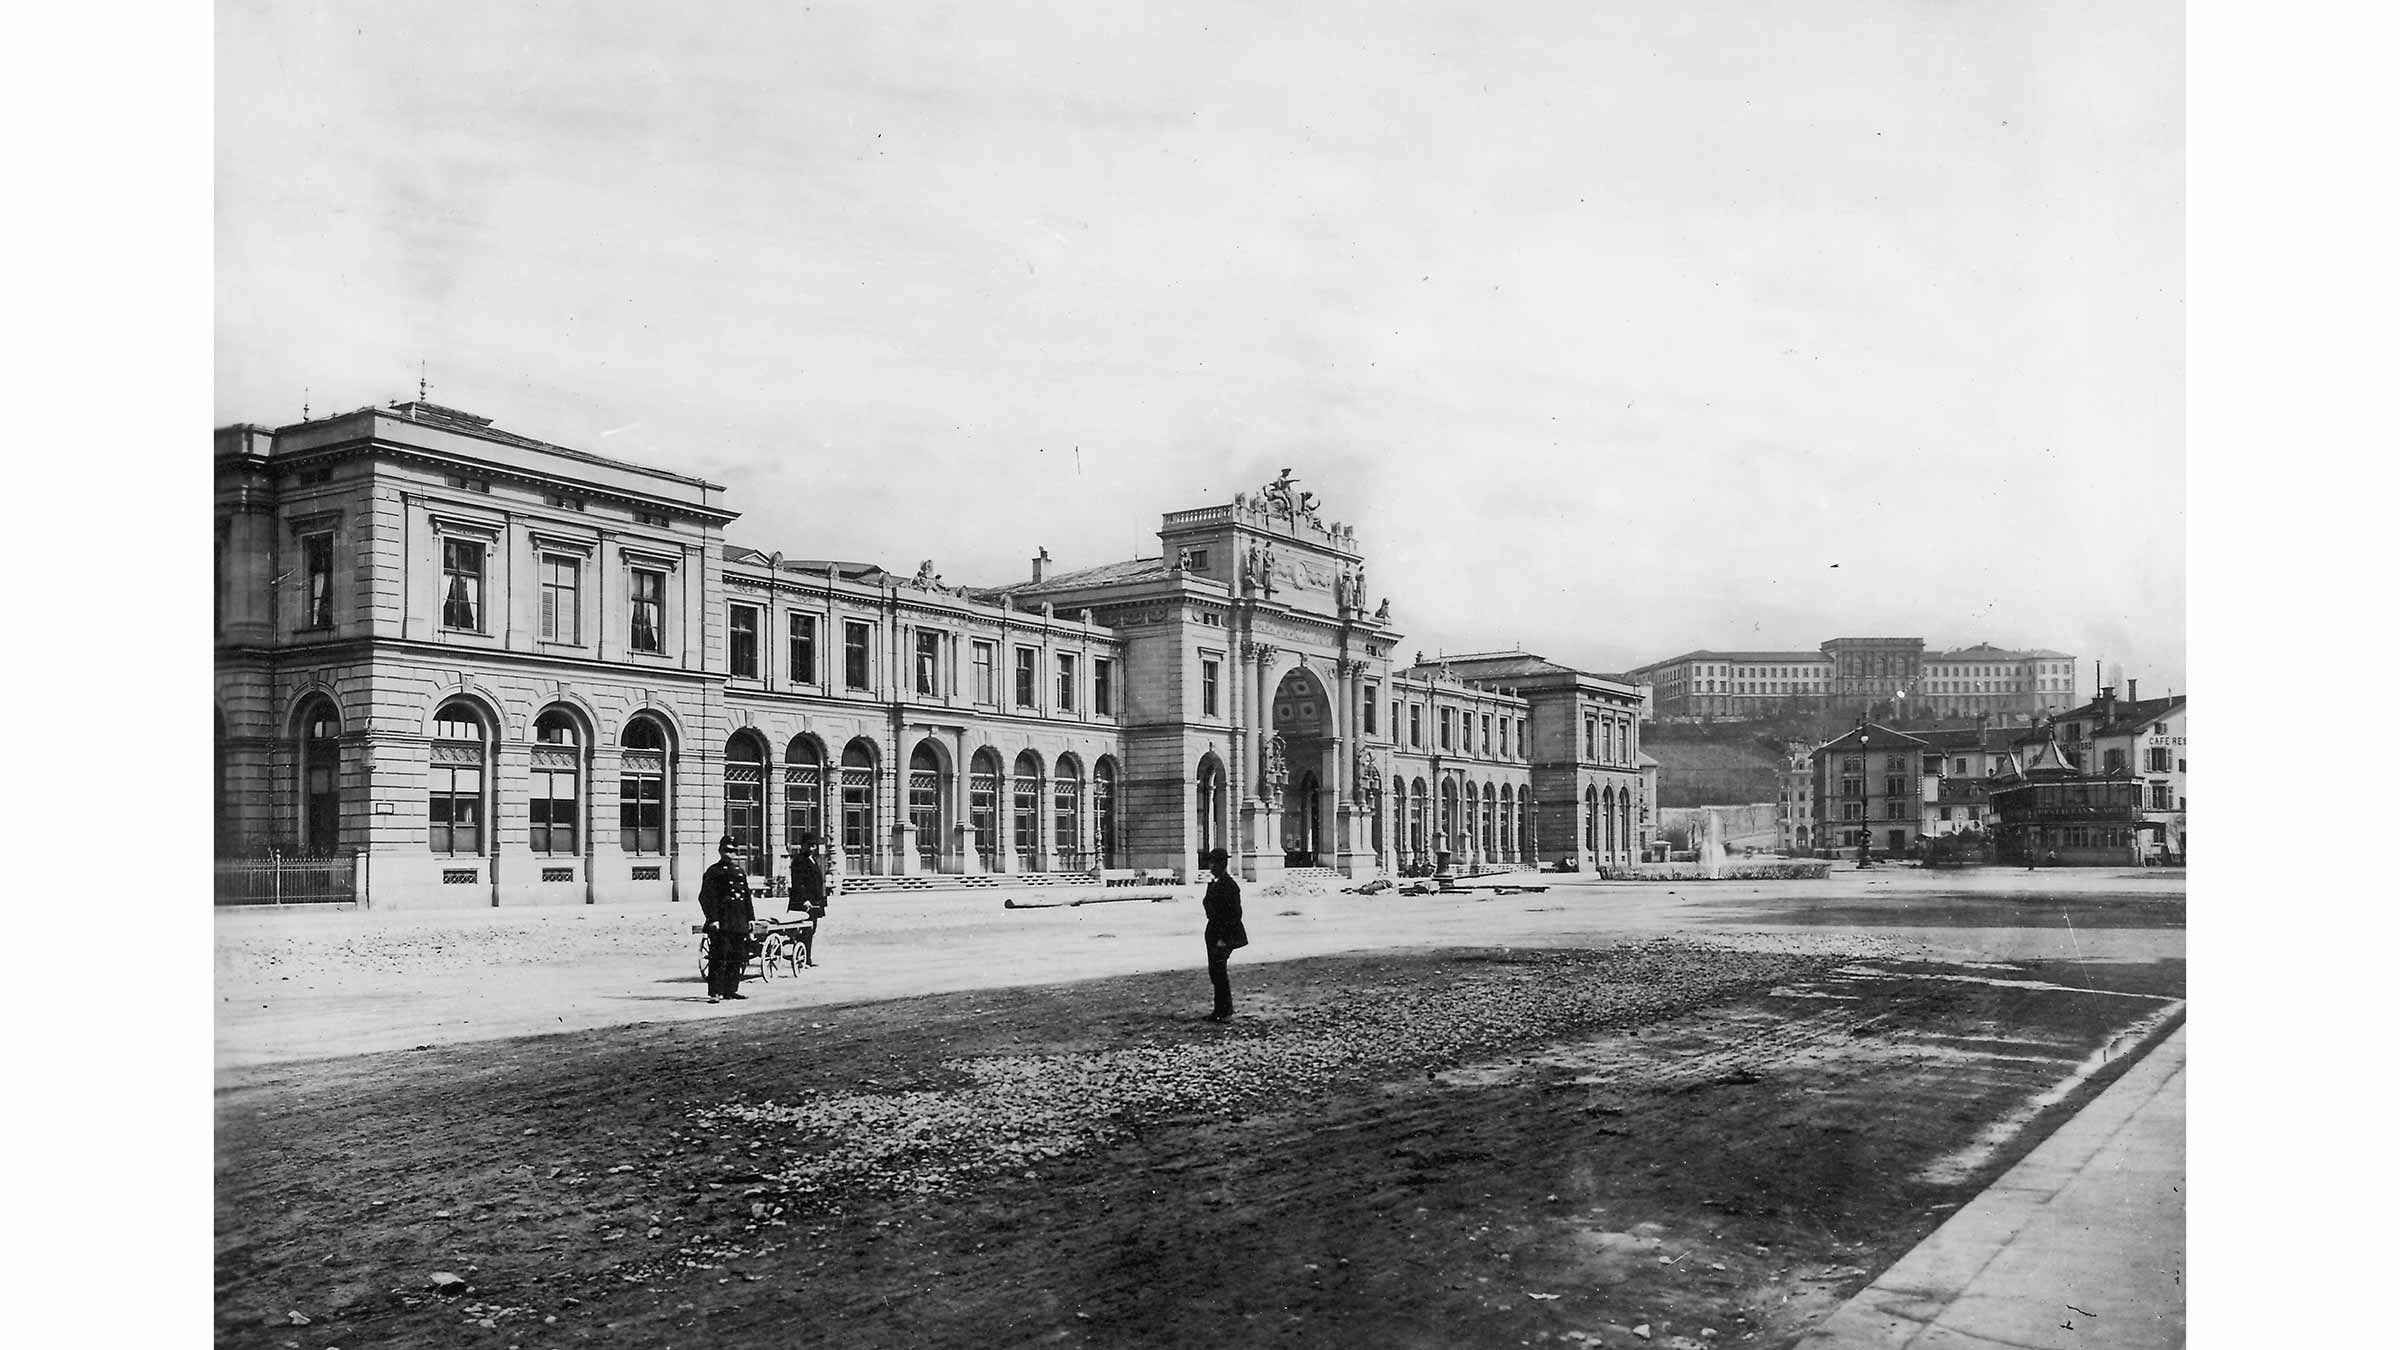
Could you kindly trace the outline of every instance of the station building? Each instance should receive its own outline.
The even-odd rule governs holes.
[[[1448,857],[1455,867],[1629,866],[1654,829],[1655,769],[1640,752],[1641,689],[1623,676],[1579,672],[1521,652],[1400,665],[1389,601],[1368,607],[1358,538],[1285,475],[1230,502],[1164,514],[1158,555],[1063,572],[1039,552],[1021,582],[985,587],[948,585],[927,561],[907,576],[870,564],[729,545],[723,486],[520,436],[475,415],[418,400],[275,427],[230,425],[215,432],[217,840],[220,858],[270,854],[351,858],[361,901],[384,907],[690,899],[725,833],[762,880],[809,834],[828,842],[843,875],[884,885],[985,884],[1014,873],[1076,878],[1123,867],[1194,876],[1201,851],[1223,846],[1252,880],[1304,869],[1362,878]]]

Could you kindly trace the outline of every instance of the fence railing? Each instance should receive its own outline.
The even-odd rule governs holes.
[[[356,904],[354,859],[346,856],[223,860],[215,863],[215,903],[221,906],[325,904]]]

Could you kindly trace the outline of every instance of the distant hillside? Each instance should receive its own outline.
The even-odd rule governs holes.
[[[1659,807],[1670,808],[1773,802],[1777,799],[1787,740],[1816,744],[1815,727],[1791,727],[1753,722],[1701,724],[1656,724],[1644,727],[1642,749],[1659,762]]]

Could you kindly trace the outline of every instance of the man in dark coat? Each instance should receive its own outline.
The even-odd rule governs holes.
[[[1207,1021],[1222,1023],[1231,1019],[1233,1008],[1226,963],[1232,951],[1248,944],[1243,924],[1240,885],[1227,873],[1228,855],[1223,849],[1210,849],[1201,859],[1212,875],[1202,902],[1206,919],[1205,938],[1209,972],[1215,1002]]]
[[[752,896],[734,839],[729,834],[718,841],[719,860],[704,872],[699,900],[706,932],[710,935],[711,957],[708,970],[708,1001],[713,1004],[724,998],[744,999],[738,988],[747,959],[751,923],[754,917]]]
[[[809,926],[800,936],[804,954],[804,963],[813,966],[813,942],[817,924],[827,911],[827,890],[825,874],[820,859],[822,844],[820,837],[813,833],[804,833],[791,855],[793,881],[787,914],[805,917]]]

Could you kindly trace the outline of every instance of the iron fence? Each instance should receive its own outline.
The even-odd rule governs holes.
[[[353,904],[357,901],[353,860],[348,856],[321,857],[276,857],[260,859],[219,860],[215,865],[215,903],[220,906],[327,904]]]

